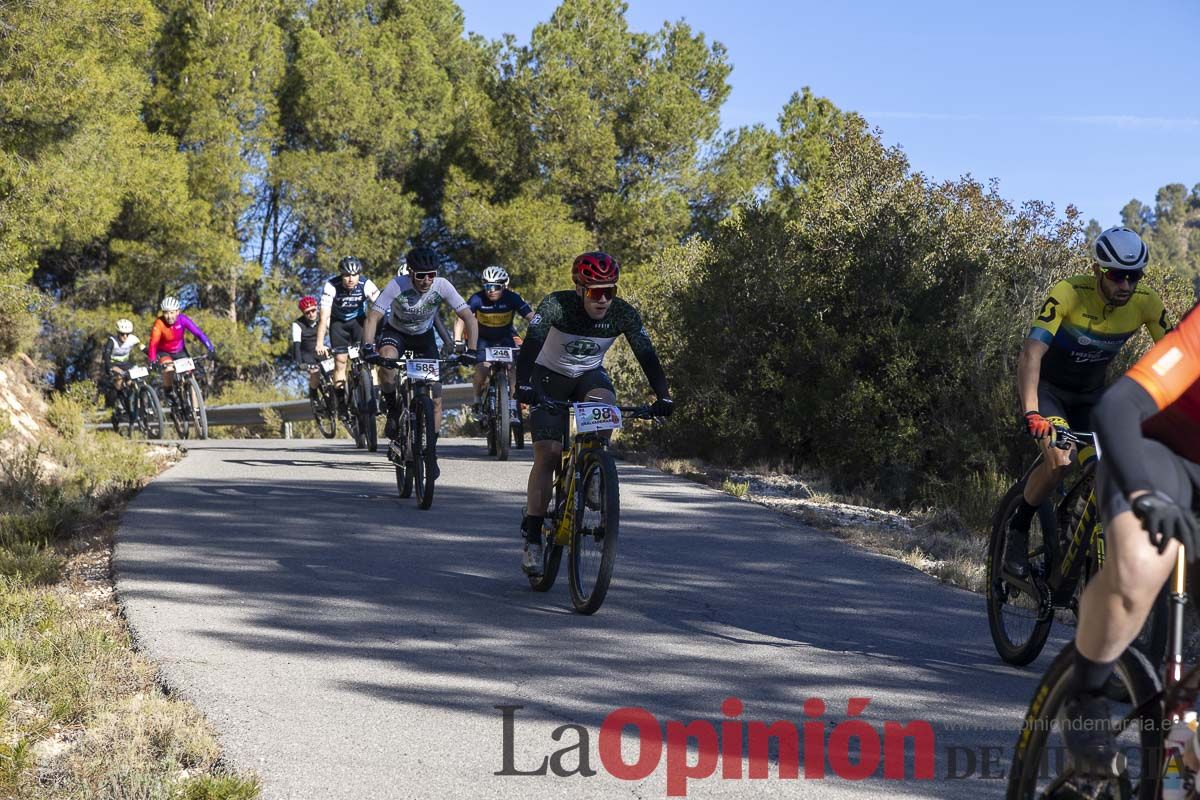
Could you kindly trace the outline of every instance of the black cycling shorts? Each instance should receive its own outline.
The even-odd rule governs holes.
[[[599,388],[616,394],[612,383],[603,367],[590,370],[575,378],[560,374],[535,363],[531,376],[531,384],[542,395],[558,401],[583,401],[588,399],[588,393]],[[553,409],[538,406],[530,412],[531,437],[533,441],[561,440],[568,429],[567,410]]]
[[[1200,466],[1182,457],[1160,442],[1144,438],[1141,442],[1143,449],[1143,462],[1149,472],[1153,488],[1166,494],[1183,507],[1191,507],[1194,501],[1200,497]],[[1112,470],[1106,468],[1106,462],[1102,457],[1097,476],[1098,499],[1103,520],[1106,524],[1119,514],[1130,509],[1128,501],[1118,485]]]
[[[332,347],[348,347],[359,344],[363,337],[363,325],[361,317],[348,320],[331,320],[329,334]]]
[[[1055,386],[1045,381],[1040,381],[1038,387],[1039,412],[1044,418],[1060,417],[1066,420],[1069,428],[1078,432],[1092,432],[1091,412],[1103,394],[1103,389],[1086,393],[1071,392]]]
[[[315,350],[307,350],[301,349],[298,365],[317,364],[322,360],[317,355]]]
[[[432,328],[421,334],[407,334],[386,324],[377,334],[375,343],[378,350],[382,351],[383,347],[392,347],[396,349],[401,357],[410,350],[415,358],[424,359],[439,359],[440,355],[434,332]],[[442,393],[442,387],[440,382],[431,385],[431,395],[436,398],[441,397]]]

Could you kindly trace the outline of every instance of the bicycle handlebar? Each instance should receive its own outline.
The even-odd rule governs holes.
[[[635,419],[661,419],[651,414],[649,405],[640,405],[636,406],[615,406],[626,418]],[[581,402],[605,402],[603,401],[561,401],[546,397],[542,397],[533,407],[542,406],[567,410]]]
[[[1062,450],[1067,450],[1074,446],[1079,446],[1084,447],[1096,445],[1095,434],[1092,432],[1077,432],[1063,426],[1054,426],[1055,434],[1053,446]]]

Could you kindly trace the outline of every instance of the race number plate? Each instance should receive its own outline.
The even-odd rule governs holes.
[[[412,359],[406,361],[406,368],[407,376],[411,380],[438,381],[440,376],[440,362],[436,360]]]
[[[347,354],[350,359],[357,359],[360,355],[360,351],[359,347],[355,346],[349,346],[347,352]]]
[[[485,361],[494,362],[511,363],[513,360],[513,352],[512,348],[505,348],[485,348]]]
[[[177,358],[172,361],[176,373],[184,373],[192,371],[196,368],[192,358]]]
[[[146,367],[138,366],[134,366],[129,369],[129,375],[130,379],[138,379],[147,377],[149,373],[148,369]]]
[[[607,430],[616,430],[622,427],[620,411],[618,407],[602,403],[584,403],[575,405],[576,430],[581,433]]]
[[[322,369],[326,372],[333,372],[335,365],[335,359],[331,357],[321,360],[320,362]]]

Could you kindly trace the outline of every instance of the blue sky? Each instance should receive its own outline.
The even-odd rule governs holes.
[[[1009,0],[1003,3],[863,0],[788,3],[777,0],[631,0],[627,16],[634,30],[657,30],[664,21],[684,18],[695,29],[726,46],[733,71],[721,121],[728,127],[762,122],[771,126],[791,93],[806,85],[844,109],[857,111],[882,130],[886,143],[902,145],[914,168],[937,180],[970,173],[980,180],[998,178],[1001,194],[1014,201],[1035,199],[1053,202],[1060,211],[1070,202],[1106,226],[1119,222],[1120,208],[1132,197],[1151,204],[1158,188],[1167,183],[1200,184],[1200,85],[1196,41],[1200,31],[1200,1],[1152,0],[1140,4]],[[535,24],[548,19],[558,3],[547,0],[458,0],[468,29],[493,39],[510,32],[526,43]]]

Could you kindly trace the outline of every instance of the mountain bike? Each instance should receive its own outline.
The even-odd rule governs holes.
[[[459,362],[455,355],[442,359],[416,359],[410,351],[404,353],[402,358],[394,360],[379,356],[376,364],[401,371],[397,383],[397,401],[401,408],[396,432],[388,447],[388,459],[394,464],[398,493],[401,498],[411,497],[415,488],[419,509],[429,509],[433,501],[436,467],[436,455],[430,452],[430,444],[435,441],[437,432],[434,405],[431,393],[432,386],[440,380],[441,364],[451,365]]]
[[[145,437],[151,439],[161,439],[164,425],[163,412],[156,391],[145,381],[150,371],[145,366],[129,366],[126,371],[124,386],[117,394],[113,409],[112,423],[115,430],[120,434],[122,424],[125,424],[124,434],[131,438],[135,425]]]
[[[1056,610],[1067,609],[1077,614],[1078,600],[1086,583],[1104,566],[1105,542],[1094,490],[1097,457],[1084,464],[1077,479],[1066,489],[1056,506],[1048,502],[1038,509],[1031,525],[1029,541],[1030,574],[1024,580],[1004,571],[1003,564],[1010,522],[1021,500],[1028,477],[1041,463],[1041,455],[1018,482],[1006,493],[993,517],[988,560],[986,592],[989,626],[996,650],[1004,661],[1019,666],[1028,664],[1040,654],[1049,635]],[[1166,646],[1166,592],[1159,598],[1135,644],[1152,660],[1158,660]],[[1094,435],[1055,425],[1055,446],[1061,449],[1096,446]]]
[[[357,448],[366,448],[372,453],[378,450],[377,417],[380,411],[379,400],[372,373],[371,366],[362,359],[358,345],[341,348],[334,348],[332,352],[347,354],[347,376],[346,393],[348,404],[344,411],[343,421],[355,442]]]
[[[541,592],[548,591],[555,582],[564,548],[567,552],[570,595],[574,610],[582,614],[593,614],[600,608],[608,591],[615,563],[620,517],[618,476],[614,458],[608,451],[604,432],[619,429],[626,419],[653,419],[648,406],[621,407],[599,402],[564,402],[543,398],[539,404],[570,415],[570,424],[564,428],[562,457],[555,469],[552,509],[543,526],[543,569],[541,575],[527,575],[532,589]]]
[[[482,404],[480,421],[486,432],[488,456],[496,456],[501,461],[508,460],[510,443],[514,441],[518,448],[524,448],[524,431],[519,405],[510,395],[511,364],[515,361],[519,348],[500,347],[496,348],[484,348],[484,358],[490,365],[486,380]]]
[[[309,371],[317,371],[319,375],[319,380],[316,397],[310,397],[310,404],[317,427],[324,438],[331,439],[336,435],[338,415],[336,392],[332,379],[335,361],[332,357],[328,357],[315,364],[306,364]]]
[[[164,391],[172,423],[180,439],[188,439],[193,429],[198,439],[206,439],[208,435],[207,413],[204,398],[197,375],[203,375],[202,368],[205,356],[175,358],[160,367],[165,372],[172,372],[176,375],[172,388]]]
[[[1073,688],[1075,648],[1072,642],[1057,656],[1036,689],[1019,734],[1010,771],[1007,798],[1017,800],[1040,798],[1131,798],[1159,800],[1165,779],[1183,783],[1185,777],[1177,756],[1167,749],[1167,735],[1174,722],[1194,713],[1200,692],[1200,664],[1184,665],[1184,611],[1189,599],[1200,600],[1199,574],[1188,571],[1184,550],[1180,545],[1175,567],[1166,587],[1169,592],[1167,616],[1169,643],[1163,658],[1152,662],[1138,649],[1130,646],[1119,658],[1105,692],[1110,703],[1118,754],[1107,775],[1089,775],[1078,770],[1061,737],[1060,713]]]

